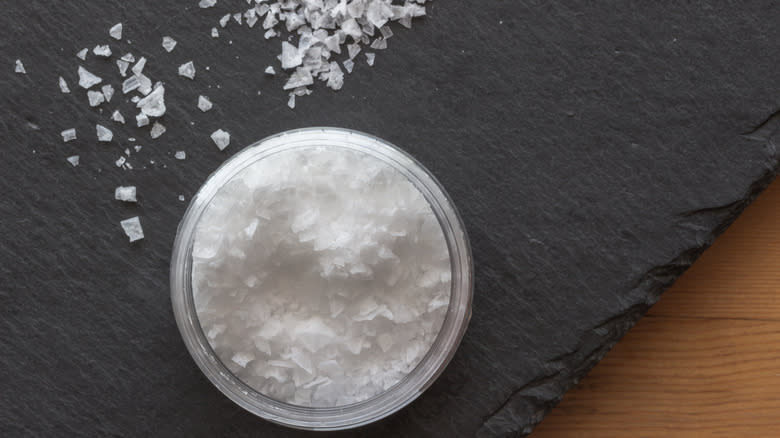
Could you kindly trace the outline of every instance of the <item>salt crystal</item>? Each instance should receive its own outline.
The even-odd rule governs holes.
[[[365,55],[367,59],[367,63],[369,66],[373,66],[375,61],[375,54],[373,53],[366,53]]]
[[[152,80],[142,74],[135,76],[139,82],[138,91],[145,96],[149,94],[153,90],[152,85]]]
[[[26,74],[26,71],[21,60],[17,59],[15,62],[15,73],[22,74]]]
[[[164,36],[162,40],[162,46],[167,52],[171,52],[175,47],[177,45],[177,41],[171,37],[169,36]]]
[[[179,160],[185,160],[186,158],[186,152],[184,151],[177,151],[175,154],[175,158]]]
[[[127,75],[127,71],[129,67],[130,63],[124,60],[120,59],[119,58],[116,62],[117,66],[118,66],[119,72],[122,77],[126,77]]]
[[[184,200],[185,202],[185,197],[183,195],[179,195],[178,198],[178,200],[183,202]]]
[[[121,168],[126,163],[126,159],[124,156],[120,156],[119,159],[116,160],[115,164],[116,166]]]
[[[113,38],[117,40],[121,40],[122,39],[122,35],[123,27],[122,23],[118,23],[111,27],[109,31],[109,35]]]
[[[69,128],[71,129],[63,130],[61,133],[62,139],[63,137],[63,142],[68,142],[76,139],[77,138],[76,133],[76,129],[74,128]]]
[[[132,53],[128,53],[124,55],[119,59],[131,64],[137,61],[136,60],[136,59]]]
[[[388,26],[381,26],[379,30],[385,40],[388,39],[393,36],[393,32],[391,28]]]
[[[218,38],[219,36],[219,32],[217,28],[216,27],[212,27],[211,32],[211,37],[214,38]]]
[[[98,141],[103,142],[110,142],[113,138],[113,133],[107,128],[99,124],[96,125],[96,130]]]
[[[120,186],[115,189],[115,199],[125,202],[137,202],[136,196],[137,192],[135,186]]]
[[[166,107],[164,101],[165,88],[160,84],[158,84],[151,93],[137,102],[136,107],[141,109],[142,113],[150,117],[160,117],[164,115],[166,111]]]
[[[355,59],[353,58],[358,55],[361,50],[361,48],[359,44],[350,44],[346,47],[348,48],[349,59]]]
[[[441,227],[426,197],[395,167],[373,156],[335,147],[293,149],[276,153],[243,168],[215,195],[196,224],[191,255],[191,274],[193,301],[201,329],[220,360],[245,384],[276,400],[301,406],[338,407],[367,400],[403,380],[420,362],[435,342],[447,314],[451,287],[449,250]],[[403,257],[394,256],[393,249],[403,249]]]
[[[198,99],[198,103],[197,105],[199,109],[203,112],[205,112],[209,111],[212,107],[213,106],[211,102],[206,96],[200,95]]]
[[[334,61],[330,63],[330,68],[327,82],[326,86],[334,90],[339,90],[342,88],[344,80],[344,75],[339,66],[337,62]]]
[[[226,14],[220,18],[219,23],[222,28],[225,28],[229,21],[231,17],[231,14]]]
[[[112,51],[108,45],[98,45],[93,48],[93,53],[98,56],[105,57],[109,57],[112,55]]]
[[[119,110],[115,110],[112,114],[111,119],[116,122],[123,124],[125,123],[125,119]]]
[[[257,16],[256,15],[252,15],[248,17],[246,17],[246,22],[249,28],[253,28],[258,21],[259,20]]]
[[[103,86],[102,85],[101,90],[105,98],[105,102],[110,102],[114,94],[114,88],[109,84],[107,84]]]
[[[217,1],[218,0],[200,0],[199,4],[198,4],[200,8],[210,8],[216,5]]]
[[[190,61],[178,67],[178,75],[183,76],[192,80],[195,76],[195,69],[194,65],[192,61]]]
[[[88,94],[88,100],[91,107],[95,107],[101,104],[105,101],[105,96],[102,92],[89,90],[87,94]]]
[[[275,70],[272,66],[268,66],[265,70],[265,74],[270,75],[274,75],[276,74]]]
[[[140,145],[136,145],[135,144],[134,149],[136,153],[140,151],[142,148],[142,146]],[[133,139],[132,141],[134,141]]]
[[[294,109],[296,105],[296,97],[294,93],[290,93],[289,96],[288,102],[287,104],[289,108]]]
[[[166,132],[166,128],[159,122],[155,122],[152,127],[150,131],[150,135],[152,139],[154,139],[158,138]]]
[[[239,25],[242,23],[242,15],[239,13],[234,13],[232,17]]]
[[[134,96],[129,100],[133,103],[136,103],[142,99],[138,96]]]
[[[130,243],[140,240],[144,238],[143,230],[138,216],[121,221],[120,223],[125,233],[128,236]]]
[[[126,94],[130,92],[139,88],[140,84],[137,76],[131,76],[123,82],[122,86],[122,90],[123,94]]]
[[[68,85],[64,78],[61,75],[59,78],[59,87],[62,93],[70,93],[70,90]]]
[[[124,152],[126,156],[130,156],[131,153],[129,148],[125,148]]]
[[[82,88],[87,89],[91,88],[93,86],[102,82],[101,78],[91,73],[79,65],[78,70],[79,80],[79,84]]]
[[[228,146],[230,142],[230,137],[229,133],[221,129],[218,129],[211,134],[211,138],[216,145],[220,150],[224,150]]]
[[[303,87],[313,84],[314,80],[311,73],[308,69],[299,67],[290,77],[284,86],[284,90],[287,90],[296,88]]]
[[[286,69],[290,69],[300,65],[303,61],[303,55],[299,52],[297,48],[288,42],[284,41],[282,44],[282,53],[281,58],[282,64],[282,68]]]
[[[85,48],[81,50],[75,55],[79,58],[85,61],[88,50],[89,49]]]
[[[348,73],[352,73],[352,72],[354,68],[354,63],[352,60],[348,59],[343,62],[345,69]]]
[[[387,43],[385,39],[381,38],[377,38],[371,43],[370,48],[377,50],[382,50],[387,48]]]
[[[79,155],[75,155],[67,157],[67,161],[74,167],[78,166],[80,158]]]
[[[138,76],[142,75],[143,70],[146,64],[147,60],[145,57],[141,57],[135,64],[131,69],[134,74],[134,75]]]
[[[150,122],[149,118],[144,114],[143,113],[139,113],[136,117],[137,127],[142,127],[148,125]]]

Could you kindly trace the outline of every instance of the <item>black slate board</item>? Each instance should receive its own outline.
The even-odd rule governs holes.
[[[361,62],[338,94],[320,86],[293,111],[286,108],[281,76],[271,80],[261,73],[279,51],[279,41],[263,41],[260,30],[229,25],[218,40],[209,37],[219,16],[245,2],[224,0],[210,10],[198,10],[195,0],[45,2],[33,0],[6,3],[0,21],[0,88],[2,93],[0,191],[0,436],[189,436],[305,436],[309,434],[266,423],[235,406],[207,382],[186,352],[169,309],[168,262],[177,224],[186,207],[176,196],[191,196],[214,168],[242,146],[281,130],[316,125],[342,126],[375,134],[405,148],[438,175],[461,211],[471,237],[477,267],[473,320],[461,347],[445,374],[417,402],[387,420],[339,436],[523,436],[584,375],[778,172],[777,127],[773,122],[752,139],[743,136],[780,108],[780,8],[776,2],[679,2],[436,1],[411,31],[399,28],[371,69]],[[107,121],[118,102],[129,119],[130,107],[118,94],[101,114],[87,106],[85,92],[77,87],[77,50],[100,43],[150,58],[145,71],[166,83],[168,111],[163,120],[169,131],[158,141],[148,139],[148,131]],[[119,220],[141,214],[147,239],[130,246],[121,230]],[[139,206],[122,205],[112,199],[115,185],[138,185]],[[90,57],[83,65],[119,86],[114,63]],[[145,148],[129,160],[137,169],[127,172],[112,165],[124,148],[139,143]],[[220,153],[207,136],[218,127],[230,131],[234,141]],[[112,144],[97,144],[93,125],[101,120],[116,133]],[[198,70],[195,82],[176,76],[176,66],[192,58]],[[198,94],[210,95],[216,107],[205,115],[195,108]],[[107,29],[119,20],[125,25],[125,42],[109,39]],[[80,139],[63,145],[58,132],[76,126]],[[162,35],[172,35],[180,44],[168,55],[160,45]],[[65,76],[74,93],[59,94],[57,76]],[[23,59],[28,75],[13,74],[14,59]],[[64,158],[77,152],[83,164],[73,169]],[[188,160],[174,161],[172,152],[184,149]]]

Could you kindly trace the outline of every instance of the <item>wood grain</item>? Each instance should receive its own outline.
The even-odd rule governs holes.
[[[770,186],[663,297],[659,302],[562,402],[532,434],[532,438],[567,437],[780,437],[780,180]]]

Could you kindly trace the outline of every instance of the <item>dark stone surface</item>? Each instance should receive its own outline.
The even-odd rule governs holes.
[[[0,168],[0,436],[137,437],[304,436],[309,434],[272,425],[239,409],[207,382],[186,352],[174,323],[169,301],[168,264],[176,226],[186,206],[176,196],[193,194],[212,170],[243,145],[282,130],[315,125],[343,126],[373,133],[405,148],[438,175],[461,211],[472,240],[477,270],[473,320],[461,347],[445,374],[409,408],[376,424],[339,436],[523,436],[584,375],[778,172],[777,127],[773,121],[751,138],[742,137],[779,109],[780,10],[776,2],[680,2],[436,1],[412,31],[399,29],[372,69],[360,64],[338,94],[320,87],[293,112],[286,107],[281,78],[267,79],[261,72],[278,54],[280,41],[263,41],[260,29],[229,27],[215,40],[208,32],[232,2],[222,1],[214,9],[198,10],[195,0],[45,2],[34,0],[7,2],[0,20],[0,78],[2,146]],[[149,76],[166,82],[168,111],[163,120],[169,131],[158,141],[149,140],[147,131],[106,121],[118,104],[129,119],[131,107],[118,95],[102,114],[88,107],[85,92],[77,87],[77,50],[100,43],[148,57]],[[130,246],[118,225],[121,219],[140,214],[147,239]],[[132,136],[145,148],[130,159],[137,170],[123,171],[112,165]],[[115,185],[136,184],[140,193],[137,207],[113,201]],[[119,86],[114,63],[90,58],[83,65]],[[219,126],[233,133],[232,145],[220,153],[207,136]],[[97,144],[93,124],[102,120],[115,131],[115,142]],[[176,76],[176,66],[192,58],[199,70],[194,82]],[[109,26],[124,21],[126,41],[118,43],[107,36]],[[198,94],[210,95],[216,107],[204,115],[195,107]],[[159,46],[163,34],[175,37],[180,43],[170,55]],[[62,144],[59,131],[78,127],[78,141]],[[57,76],[65,76],[74,94],[59,94]],[[29,74],[13,74],[14,59],[21,57]],[[83,164],[73,169],[64,158],[78,153]],[[172,151],[187,150],[187,161],[174,161]]]

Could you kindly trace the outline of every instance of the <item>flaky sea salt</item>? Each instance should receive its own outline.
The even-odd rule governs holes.
[[[164,125],[163,125],[158,121],[156,121],[153,125],[150,131],[150,137],[153,139],[159,138],[161,136],[166,132],[166,129]]]
[[[375,54],[373,53],[366,53],[365,55],[367,59],[367,63],[369,66],[373,66],[375,61]]]
[[[102,82],[101,78],[91,73],[82,67],[80,65],[78,68],[79,84],[82,88],[87,89],[91,88],[93,86]]]
[[[68,85],[64,78],[60,76],[58,81],[59,87],[62,93],[70,93],[70,90]]]
[[[195,69],[194,65],[192,61],[190,61],[186,63],[181,65],[178,69],[178,73],[179,75],[190,79],[194,79],[195,75]]]
[[[93,53],[98,56],[105,57],[109,57],[112,55],[112,51],[108,45],[98,45],[94,48],[93,49]]]
[[[224,150],[228,146],[230,142],[230,137],[229,133],[221,129],[218,129],[211,134],[211,138],[216,145],[220,150]]]
[[[275,68],[274,70],[273,66],[269,66],[264,70],[265,74],[274,76],[276,73]]]
[[[178,198],[178,200],[183,202],[184,200],[185,202],[185,197],[183,195],[179,195]]]
[[[96,128],[96,132],[98,140],[98,141],[103,142],[110,142],[113,138],[113,133],[107,128],[97,123]]]
[[[346,148],[324,147],[282,151],[248,166],[219,190],[200,219],[196,229],[192,254],[192,287],[195,307],[204,335],[224,365],[247,385],[276,400],[302,406],[333,407],[363,401],[394,386],[417,366],[434,342],[445,318],[450,299],[451,271],[448,247],[437,218],[423,195],[403,174],[379,159]]]
[[[175,152],[175,158],[179,160],[185,160],[186,158],[186,152],[184,151],[179,151]]]
[[[81,50],[75,55],[80,59],[83,60],[87,59],[86,58],[87,53],[88,55],[88,50],[89,49],[85,48]]]
[[[17,59],[15,62],[15,70],[14,68],[15,73],[22,74],[26,74],[26,71],[24,66],[21,60]]]
[[[150,122],[149,118],[145,115],[145,114],[141,113],[137,115],[136,116],[136,122],[138,127],[142,127],[148,125]]]
[[[76,130],[75,128],[72,128],[61,131],[61,135],[63,139],[63,142],[68,142],[76,139],[77,137]]]
[[[75,155],[67,157],[67,161],[74,167],[78,166],[79,164],[80,159],[79,155]]]
[[[160,117],[164,115],[166,111],[166,107],[164,101],[164,96],[165,90],[163,84],[157,84],[152,92],[137,102],[136,107],[140,109],[142,113],[150,117]]]
[[[200,95],[198,99],[198,103],[197,105],[199,109],[203,112],[206,112],[210,110],[213,106],[211,102],[206,96]]]
[[[218,38],[219,36],[219,32],[217,28],[215,27],[214,26],[211,30],[211,37],[214,38]]]
[[[115,91],[113,87],[109,84],[108,84],[101,87],[101,90],[105,98],[105,102],[110,102],[113,96]]]
[[[122,36],[123,27],[122,23],[118,23],[111,27],[109,31],[109,35],[113,38],[117,40],[121,40]]]
[[[199,5],[200,8],[209,8],[215,6],[217,2],[217,0],[200,0],[198,5]]]
[[[119,110],[115,110],[112,114],[111,119],[112,120],[118,123],[125,124],[125,119],[123,115],[121,114]]]
[[[140,222],[139,218],[137,216],[132,218],[127,219],[120,222],[121,226],[128,237],[131,243],[140,240],[144,238],[144,234]]]
[[[125,202],[137,202],[136,196],[137,192],[135,186],[120,186],[115,189],[115,199]]]
[[[96,91],[90,90],[87,92],[88,96],[88,100],[91,107],[95,107],[105,102],[105,95],[100,91]]]
[[[164,36],[162,40],[162,46],[167,52],[171,52],[175,47],[177,45],[177,41],[171,37],[169,36]]]

